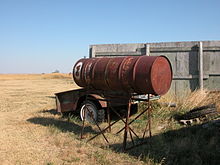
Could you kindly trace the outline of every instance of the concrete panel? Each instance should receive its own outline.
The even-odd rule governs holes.
[[[199,65],[198,61],[199,63],[198,58],[198,52],[194,51],[190,51],[189,54],[189,59],[188,57],[189,63],[188,61],[189,72],[188,70],[189,75],[198,75],[199,73]]]
[[[145,46],[145,44],[105,44],[101,45],[93,45],[90,47],[95,46],[96,46],[96,52],[135,52],[139,49],[137,48],[144,48]]]
[[[175,80],[175,86],[176,86],[175,90],[175,94],[181,96],[181,95],[185,95],[187,92],[191,91],[190,88],[190,84],[188,80]]]
[[[201,41],[203,42],[203,46],[206,47],[219,47],[220,45],[220,41]]]
[[[168,42],[154,43],[149,43],[151,47],[178,47],[176,48],[181,47],[191,47],[195,46],[199,44],[199,41],[193,41],[189,42]]]
[[[173,94],[177,94],[175,93],[176,91],[176,81],[178,80],[173,80],[171,84],[171,86],[169,92],[169,93]]]
[[[220,76],[210,76],[209,79],[205,80],[204,83],[204,87],[210,90],[220,90]]]
[[[212,55],[211,53],[208,54],[211,54],[210,56],[210,74],[213,74],[211,75],[215,74],[219,74],[220,76],[220,52],[213,52]]]
[[[210,72],[210,57],[212,56],[213,52],[203,52],[203,64],[204,76],[208,76]]]
[[[182,76],[180,77],[185,76],[189,75],[189,54],[187,53],[178,52],[176,55],[176,75],[180,76]]]
[[[145,44],[122,44],[118,45],[118,52],[127,52],[125,51],[132,52],[137,52],[137,51],[141,49],[139,48],[145,48]]]

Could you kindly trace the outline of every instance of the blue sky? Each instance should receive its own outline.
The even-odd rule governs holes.
[[[84,56],[88,56],[88,51],[89,45],[96,44],[121,43],[136,43],[155,42],[178,41],[215,40],[220,40],[220,0],[0,0],[0,73],[50,73],[57,69],[61,72],[71,72],[73,64],[79,59]]]

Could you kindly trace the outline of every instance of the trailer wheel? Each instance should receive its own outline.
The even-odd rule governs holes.
[[[98,109],[96,105],[96,104],[91,101],[85,101],[81,104],[80,109],[80,117],[82,121],[83,119],[83,118],[90,123],[95,123],[95,121],[98,122],[103,122],[105,117],[105,113],[103,109]]]

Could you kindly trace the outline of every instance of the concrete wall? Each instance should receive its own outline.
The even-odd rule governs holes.
[[[137,56],[149,54],[150,56],[154,56],[163,55],[169,58],[171,62],[173,70],[173,80],[170,92],[171,91],[178,95],[190,90],[194,90],[199,88],[199,41],[195,42],[174,42],[152,43],[124,44],[114,44],[92,45],[90,47],[90,57],[116,56]],[[220,41],[202,41],[203,47],[203,76],[204,88],[207,88],[211,90],[220,90]]]

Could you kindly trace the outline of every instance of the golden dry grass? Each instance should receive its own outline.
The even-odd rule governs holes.
[[[103,149],[98,146],[105,144],[101,136],[89,143],[79,140],[80,125],[77,121],[67,122],[67,118],[61,118],[61,116],[53,113],[55,106],[54,93],[78,88],[73,82],[70,75],[64,74],[40,74],[38,75],[0,75],[0,147],[0,158],[1,164],[37,164],[55,164],[131,164],[158,164],[153,158],[148,156],[150,150],[145,145],[145,150],[138,151],[137,154],[130,152],[129,154],[116,152],[106,148]],[[173,95],[168,95],[162,98],[159,102],[174,102],[178,104],[177,108],[171,111],[185,109],[189,110],[192,108],[212,103],[220,103],[220,94],[214,94],[204,89],[204,91],[195,91],[180,99]],[[168,129],[172,129],[175,125],[170,125],[166,116],[170,117],[167,109],[158,109],[158,112],[153,112],[154,116],[152,128],[153,135],[164,132]],[[122,139],[123,135],[117,136],[107,133],[106,135],[109,137],[112,144],[117,143]],[[154,145],[160,142],[161,146],[158,146],[158,151],[163,145],[163,138],[156,141]],[[137,158],[132,157],[131,155],[137,155],[141,153],[141,160],[145,161],[144,163]],[[143,127],[143,123],[135,123],[134,127]],[[98,130],[93,126],[89,126],[88,129]],[[123,124],[119,123],[116,127],[117,129]],[[90,131],[86,136],[92,136]],[[107,125],[104,122],[101,126]],[[146,156],[142,154],[147,153]]]
[[[73,131],[77,131],[77,126],[68,122],[60,116],[52,113],[55,106],[54,93],[72,89],[77,87],[70,78],[64,79],[60,79],[60,75],[54,79],[54,74],[50,75],[0,75],[0,149],[0,161],[2,165],[27,164],[37,164],[35,165],[44,164],[52,164],[56,165],[63,164],[143,164],[142,162],[127,155],[128,154],[116,153],[107,149],[102,149],[98,147],[78,140],[78,135]]]
[[[197,90],[192,92],[188,92],[186,95],[182,96],[177,96],[169,93],[161,98],[159,101],[160,102],[172,103],[176,103],[177,105],[177,110],[190,110],[194,108],[203,106],[211,104],[216,104],[218,109],[219,109],[220,97],[220,92],[213,92],[206,89],[202,89],[204,90]]]
[[[0,80],[34,80],[49,79],[72,79],[72,75],[71,74],[57,73],[52,73],[50,74],[0,74]]]

